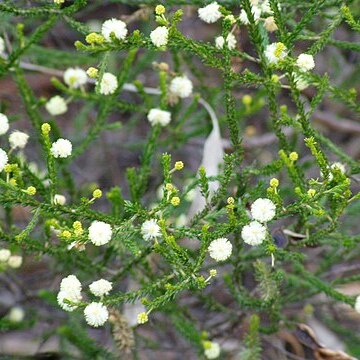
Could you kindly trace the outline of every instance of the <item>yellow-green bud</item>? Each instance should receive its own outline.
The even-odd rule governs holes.
[[[12,165],[10,164],[6,164],[4,168],[4,170],[7,174],[8,173],[12,172]]]
[[[99,189],[95,189],[93,192],[93,198],[100,198],[102,195],[102,191]]]
[[[105,40],[103,36],[94,32],[89,34],[88,34],[85,39],[87,43],[92,44],[90,45],[98,44],[102,44]]]
[[[178,161],[174,164],[176,165],[174,166],[176,170],[180,170],[184,168],[184,163],[182,161]]]
[[[32,186],[30,186],[26,189],[26,193],[29,195],[34,196],[36,193],[36,188]]]
[[[66,230],[64,230],[63,232],[62,230],[61,236],[64,238],[70,238],[71,236],[71,235],[70,231]]]
[[[155,7],[155,11],[156,15],[162,15],[164,14],[166,10],[164,6],[162,5],[158,5]]]
[[[227,204],[232,205],[236,202],[235,201],[233,197],[228,197],[227,200]]]
[[[147,322],[148,322],[148,316],[146,312],[141,312],[143,313],[139,313],[137,317],[137,323],[139,324],[143,324]]]
[[[44,123],[43,125],[42,123],[41,130],[43,135],[48,135],[51,130],[51,128],[50,124],[46,123]]]
[[[212,277],[215,277],[217,274],[217,270],[216,269],[212,269],[209,271],[209,275]]]
[[[90,67],[87,71],[87,75],[91,78],[97,78],[98,74],[98,69],[93,67]]]
[[[279,180],[275,178],[272,178],[270,181],[270,186],[274,188],[278,187],[279,185]]]
[[[314,197],[316,193],[316,190],[314,189],[309,189],[307,192],[308,196],[310,197]]]
[[[292,161],[297,161],[298,159],[298,153],[296,152],[291,152],[289,156],[289,159]]]
[[[174,186],[170,183],[167,183],[165,186],[166,190],[169,191],[173,191],[174,190]]]
[[[246,105],[250,105],[252,102],[252,97],[249,95],[244,95],[242,99],[243,104]]]
[[[178,197],[173,197],[171,200],[171,204],[174,206],[178,206],[180,203],[180,198]]]
[[[9,181],[9,184],[13,186],[17,186],[17,180],[15,178],[11,178]]]
[[[73,228],[76,230],[82,229],[82,225],[80,221],[75,221],[73,224]]]
[[[279,82],[279,76],[275,74],[273,74],[271,78],[271,81],[275,83]]]

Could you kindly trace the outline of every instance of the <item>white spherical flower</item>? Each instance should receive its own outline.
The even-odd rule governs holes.
[[[141,233],[145,241],[148,241],[156,238],[161,236],[161,230],[158,224],[157,225],[157,220],[153,219],[152,219],[144,222],[141,227]]]
[[[107,72],[105,73],[104,73],[100,83],[100,90],[99,90],[101,94],[106,95],[113,94],[116,90],[118,86],[118,82],[116,76],[108,72]]]
[[[21,307],[15,306],[16,307],[12,307],[8,315],[9,320],[14,323],[18,323],[22,321],[23,320],[25,316],[25,312],[24,311]]]
[[[0,252],[0,262],[7,262],[9,259],[11,255],[11,254],[10,250],[6,249],[1,249]]]
[[[225,40],[223,36],[219,36],[215,38],[215,45],[217,49],[222,49],[225,43]]]
[[[86,84],[87,80],[87,75],[85,71],[79,68],[68,68],[64,73],[64,81],[69,87],[74,88],[78,88]]]
[[[89,285],[89,288],[92,294],[93,294],[96,296],[101,297],[109,294],[109,293],[112,289],[112,283],[104,279],[100,279],[100,280],[94,282]]]
[[[101,30],[102,34],[107,41],[111,41],[111,36],[110,38],[111,33],[114,33],[115,37],[120,40],[124,40],[128,32],[126,25],[126,23],[120,20],[114,18],[112,19],[107,20],[102,24],[102,28]]]
[[[265,239],[267,234],[267,230],[265,226],[260,223],[256,221],[252,221],[249,225],[244,226],[242,230],[241,235],[245,243],[249,244],[250,245],[258,245],[262,243]]]
[[[184,76],[180,76],[173,78],[170,84],[170,91],[174,94],[181,98],[185,98],[190,96],[192,92],[193,88],[193,85],[191,81],[188,77]]]
[[[2,135],[6,133],[9,129],[9,123],[8,118],[5,114],[1,113],[0,114],[0,135]]]
[[[70,141],[69,140],[60,138],[55,142],[52,145],[50,151],[52,155],[56,158],[66,158],[70,156],[72,152],[72,145]]]
[[[26,134],[26,133],[19,131],[13,131],[9,137],[9,141],[11,148],[16,149],[14,148],[18,148],[23,149],[26,145],[28,141],[29,135]]]
[[[19,268],[22,264],[23,260],[22,256],[17,255],[13,255],[9,257],[8,262],[8,266],[14,269],[15,269]]]
[[[296,61],[296,65],[298,66],[300,70],[304,72],[312,70],[315,66],[315,64],[313,56],[308,54],[300,54],[297,59]]]
[[[223,261],[229,258],[232,252],[232,245],[228,239],[224,238],[219,238],[217,239],[212,241],[210,244],[208,249],[210,257],[211,257],[217,261]]]
[[[251,214],[254,220],[256,220],[262,223],[264,223],[270,221],[275,217],[276,211],[276,207],[274,203],[270,200],[265,198],[258,198],[251,206]]]
[[[360,313],[360,295],[358,296],[356,297],[358,298],[356,298],[354,307],[357,312]]]
[[[95,246],[99,246],[103,245],[107,243],[111,240],[112,234],[112,229],[110,225],[104,222],[100,221],[93,221],[88,230],[89,233],[88,236],[90,240]]]
[[[0,39],[0,54],[3,54],[5,51],[5,42],[3,38],[1,36]]]
[[[151,125],[153,126],[158,124],[164,127],[165,126],[169,124],[171,120],[171,114],[170,112],[155,108],[153,109],[151,109],[148,114],[147,117]]]
[[[76,297],[81,293],[82,287],[81,283],[75,275],[70,275],[64,278],[63,278],[60,284],[60,291],[65,292],[69,294],[74,297]]]
[[[260,18],[261,14],[261,10],[260,8],[256,6],[252,6],[251,9],[255,22],[257,22]],[[249,25],[250,23],[246,11],[243,9],[242,9],[239,16],[240,21],[245,25]]]
[[[157,47],[165,46],[167,44],[168,40],[168,29],[164,26],[159,26],[150,33],[150,38],[153,44]]]
[[[270,64],[272,64],[276,65],[279,61],[284,59],[285,58],[287,54],[287,50],[286,46],[282,43],[280,42],[276,42],[278,43],[273,43],[266,46],[265,53],[264,53],[267,60]]]
[[[46,110],[53,116],[61,115],[62,114],[66,113],[68,109],[67,104],[64,98],[58,95],[56,95],[48,100],[48,101],[45,105]]]
[[[219,357],[221,350],[220,345],[216,342],[211,342],[204,351],[204,355],[205,355],[207,359],[215,359]]]
[[[6,153],[3,149],[0,148],[0,173],[4,168],[5,166],[8,162],[8,157]]]
[[[76,304],[80,302],[82,298],[80,293],[69,293],[66,291],[60,291],[57,296],[57,301],[60,307],[64,310],[70,312],[74,311],[78,306]],[[67,300],[74,304],[68,304],[68,303],[64,301]]]
[[[54,200],[53,200],[55,205],[64,205],[66,202],[66,197],[60,194],[55,194],[54,196]]]
[[[220,11],[220,5],[216,2],[214,2],[204,7],[198,9],[198,14],[200,19],[205,22],[211,24],[209,23],[214,23],[221,18],[222,15]]]
[[[86,306],[84,310],[84,314],[86,322],[91,326],[96,327],[102,326],[108,320],[109,314],[107,308],[101,303],[93,302]]]

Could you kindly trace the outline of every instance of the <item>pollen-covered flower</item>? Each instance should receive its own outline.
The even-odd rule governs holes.
[[[261,9],[258,7],[254,5],[251,8],[251,12],[253,15],[255,21],[256,23],[259,19],[261,15]],[[245,25],[249,25],[250,23],[246,11],[243,9],[242,9],[239,16],[240,21]]]
[[[48,100],[48,101],[45,105],[46,110],[53,116],[61,115],[67,112],[68,109],[67,104],[64,98],[58,95],[56,95]]]
[[[52,144],[50,151],[52,155],[56,158],[66,158],[70,156],[72,152],[72,145],[70,141],[69,140],[60,138]]]
[[[8,162],[8,158],[7,154],[4,150],[0,148],[0,172],[3,171],[3,170],[5,166]]]
[[[84,310],[84,314],[86,322],[91,326],[96,327],[102,326],[108,320],[109,314],[107,308],[101,303],[95,302],[93,302],[86,306]]]
[[[150,240],[155,239],[161,236],[161,231],[160,227],[157,223],[157,220],[153,219],[151,219],[144,222],[141,227],[141,233],[145,241],[149,241]]]
[[[172,80],[170,84],[170,91],[175,95],[181,98],[185,98],[190,96],[192,92],[193,88],[193,85],[190,79],[186,76],[179,76],[172,79]]]
[[[211,257],[217,261],[223,261],[229,258],[232,252],[232,245],[228,239],[224,238],[219,238],[217,239],[212,241],[210,244],[208,249],[210,257]]]
[[[200,19],[205,22],[211,24],[209,23],[214,23],[221,18],[222,15],[220,11],[220,5],[216,2],[214,2],[204,7],[198,9],[198,14]]]
[[[277,42],[277,43],[268,44],[265,50],[265,56],[269,63],[272,64],[276,65],[279,61],[284,59],[285,58],[287,54],[287,50],[286,46],[282,43],[281,42]]]
[[[312,70],[315,66],[315,64],[313,56],[308,54],[300,54],[297,59],[296,61],[296,65],[298,66],[300,70],[304,72]]]
[[[137,315],[137,323],[140,324],[145,324],[148,320],[148,316],[146,312],[142,312]]]
[[[159,26],[150,33],[150,37],[151,41],[156,47],[160,47],[165,46],[168,42],[168,31],[167,27],[163,26]]]
[[[262,243],[265,239],[266,237],[267,231],[266,227],[257,221],[252,221],[251,223],[243,227],[241,234],[242,238],[243,238],[244,242],[250,245],[258,245]]]
[[[220,346],[217,342],[207,341],[205,342],[204,343],[204,354],[207,359],[212,360],[210,359],[215,359],[219,357],[221,350]]]
[[[114,33],[115,37],[120,40],[124,40],[128,32],[127,28],[126,23],[120,20],[113,18],[108,20],[107,20],[102,24],[102,28],[101,30],[102,34],[107,41],[111,41],[111,33]]]
[[[88,236],[90,240],[95,246],[99,246],[103,245],[107,243],[111,240],[112,234],[112,229],[110,225],[104,222],[100,221],[93,221],[88,230],[89,233]]]
[[[109,294],[109,293],[112,289],[112,283],[104,279],[100,279],[100,280],[95,281],[89,285],[89,288],[92,294],[93,294],[96,296],[101,297]]]
[[[2,262],[3,263],[8,261],[11,255],[11,254],[10,250],[6,249],[0,249],[0,262]]]
[[[108,72],[104,73],[102,78],[100,82],[100,90],[99,90],[101,94],[106,95],[113,94],[116,90],[118,86],[118,82],[116,76]]]
[[[85,71],[79,68],[68,68],[64,73],[64,82],[71,88],[78,88],[86,84],[87,80],[87,75]]]
[[[274,203],[270,200],[265,198],[258,198],[251,206],[251,214],[254,220],[256,220],[262,223],[264,223],[272,220],[274,217],[276,213],[276,207]]]
[[[150,110],[147,116],[147,117],[149,121],[152,126],[157,125],[165,126],[169,124],[171,120],[171,113],[167,111],[162,110],[157,108],[154,108]]]
[[[11,133],[9,137],[9,142],[12,149],[14,149],[18,148],[23,149],[26,145],[28,141],[29,135],[23,132],[19,131],[15,131]]]
[[[5,114],[1,113],[0,114],[0,135],[2,135],[6,133],[9,129],[9,122],[8,118]]]
[[[64,205],[66,202],[66,197],[60,194],[55,194],[54,196],[54,200],[53,200],[55,205]]]

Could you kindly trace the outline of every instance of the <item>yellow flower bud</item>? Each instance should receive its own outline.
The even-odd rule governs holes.
[[[215,277],[217,274],[217,270],[216,269],[212,269],[209,271],[209,275],[212,277]]]
[[[103,36],[94,32],[89,34],[88,34],[85,39],[87,43],[91,44],[92,45],[98,44],[102,44],[105,40]]]
[[[307,192],[308,196],[310,197],[314,197],[316,193],[316,190],[314,189],[309,189]]]
[[[270,181],[270,186],[274,188],[278,187],[279,185],[279,180],[275,178],[272,178]]]
[[[184,163],[181,161],[177,161],[175,164],[175,168],[176,170],[180,170],[184,168]]]
[[[139,324],[143,324],[147,322],[148,322],[148,316],[146,312],[141,312],[143,313],[139,313],[137,317],[137,323]]]
[[[9,184],[13,186],[17,186],[17,182],[15,178],[11,178],[9,181]]]
[[[250,105],[252,101],[252,97],[249,95],[244,95],[242,99],[243,104],[247,106],[248,105]]]
[[[174,186],[170,183],[167,183],[165,186],[166,190],[169,191],[173,191],[174,190]]]
[[[26,189],[26,193],[29,195],[34,196],[36,193],[36,188],[32,186],[30,186]]]
[[[233,205],[235,202],[234,198],[232,197],[228,197],[227,202],[229,205]]]
[[[93,67],[90,67],[87,71],[87,75],[91,78],[97,78],[98,74],[98,69]]]
[[[12,172],[12,165],[10,164],[6,164],[4,168],[4,170],[7,174],[8,173]]]
[[[70,231],[66,230],[64,230],[61,234],[62,237],[65,238],[71,238],[71,234]]]
[[[291,152],[289,156],[289,159],[292,161],[297,161],[298,159],[298,153],[296,152]]]
[[[162,5],[158,5],[155,7],[155,11],[156,15],[162,15],[164,14],[166,10],[164,6]]]
[[[75,221],[73,224],[73,228],[76,230],[82,229],[82,225],[80,221]]]
[[[50,124],[46,123],[44,123],[43,125],[42,123],[41,130],[43,135],[48,135],[51,130],[51,128]]]
[[[93,198],[100,198],[102,195],[102,191],[99,189],[95,189],[93,192]]]
[[[174,206],[178,206],[180,203],[180,198],[178,197],[173,197],[171,200],[171,204]]]

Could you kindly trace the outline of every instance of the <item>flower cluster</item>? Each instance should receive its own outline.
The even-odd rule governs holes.
[[[60,290],[57,296],[58,303],[63,310],[70,312],[74,311],[81,305],[82,297],[82,285],[75,275],[70,275],[67,277],[62,279],[60,286]],[[104,325],[109,317],[109,313],[105,305],[101,302],[90,302],[84,309],[84,316],[86,321],[90,326],[97,327]],[[94,295],[101,298],[108,295],[112,288],[112,283],[104,279],[97,280],[89,285],[90,292]]]
[[[17,269],[21,266],[23,261],[22,256],[18,255],[13,255],[9,249],[0,249],[0,266],[2,269],[6,269],[8,267],[13,269]]]

